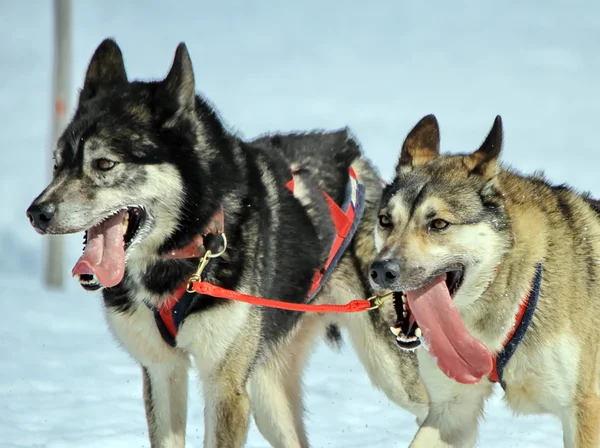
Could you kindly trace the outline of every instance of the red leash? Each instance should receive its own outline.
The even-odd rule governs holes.
[[[209,251],[204,251],[197,272],[189,279],[186,290],[192,292],[217,298],[233,300],[247,303],[254,305],[293,311],[328,313],[352,313],[361,312],[377,308],[385,301],[392,297],[392,293],[382,297],[374,296],[367,299],[353,300],[344,305],[295,303],[259,297],[245,294],[217,286],[202,280],[202,273],[210,258],[217,258],[225,252],[227,245],[223,222],[224,218],[222,207],[212,220],[210,225],[202,236],[198,238],[191,244],[192,250],[175,251],[167,256],[171,258],[188,258],[192,252],[194,257],[202,254],[205,234],[212,233],[220,235],[223,239],[223,247],[219,253],[213,254]],[[336,236],[323,269],[327,269],[335,258],[340,247],[349,233],[356,215],[355,205],[352,201],[346,213],[324,192],[324,197],[327,203],[336,231]],[[176,291],[173,297],[162,306],[160,311],[164,318],[181,297],[184,291],[181,289]],[[319,269],[314,274],[308,297],[312,296],[319,287],[323,278],[323,273]],[[285,186],[293,193],[295,185],[294,176]],[[357,182],[356,172],[350,167],[349,172],[350,178]]]
[[[386,296],[363,299],[353,300],[344,305],[326,304],[309,304],[285,302],[253,296],[226,289],[203,281],[196,281],[192,283],[191,288],[197,293],[223,299],[227,299],[244,302],[249,304],[293,311],[331,313],[348,313],[361,312],[379,307],[388,297]]]
[[[227,289],[202,280],[202,274],[210,259],[221,257],[227,248],[227,238],[224,231],[224,211],[222,205],[217,210],[202,233],[196,236],[190,244],[182,249],[173,250],[162,256],[167,259],[175,259],[200,258],[200,262],[196,271],[189,279],[187,283],[176,289],[171,296],[159,304],[149,305],[154,314],[157,325],[163,339],[170,345],[175,347],[178,328],[185,317],[190,298],[186,293],[196,293],[210,297],[244,302],[253,305],[300,312],[335,313],[356,313],[376,309],[393,296],[392,294],[351,301],[343,305],[329,304],[294,303],[254,296]],[[356,219],[363,215],[360,206],[361,190],[356,173],[350,167],[348,185],[351,190],[345,201],[347,207],[345,211],[323,191],[335,229],[336,234],[323,269],[315,270],[306,299],[308,303],[326,280],[336,260],[340,256],[339,251],[343,247],[353,228]],[[205,244],[205,238],[209,235],[220,236],[223,241],[221,250],[214,254]],[[286,185],[293,194],[295,184],[294,175]]]

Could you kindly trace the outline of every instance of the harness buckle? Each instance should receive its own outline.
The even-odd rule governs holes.
[[[376,309],[380,307],[386,302],[393,298],[393,292],[390,292],[390,293],[380,296],[375,295],[371,297],[370,296],[367,300],[372,304],[367,310],[371,310]]]
[[[194,292],[193,284],[201,281],[201,276],[209,261],[213,258],[217,258],[223,255],[227,248],[227,239],[225,233],[220,234],[223,240],[223,248],[218,252],[214,254],[208,249],[202,258],[201,258],[197,269],[195,273],[190,277],[186,286],[186,291],[191,293]]]

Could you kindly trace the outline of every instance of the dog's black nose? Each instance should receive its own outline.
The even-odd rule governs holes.
[[[55,205],[51,203],[47,202],[43,203],[35,203],[35,202],[31,204],[26,213],[32,226],[40,233],[46,233],[46,232],[55,212]]]
[[[370,275],[374,284],[382,288],[389,288],[398,277],[400,269],[400,265],[397,260],[383,260],[372,262]]]

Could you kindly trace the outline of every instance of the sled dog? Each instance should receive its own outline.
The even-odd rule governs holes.
[[[400,348],[417,352],[419,370],[429,396],[429,411],[410,447],[471,447],[476,444],[478,423],[495,381],[503,386],[508,404],[516,413],[551,413],[562,421],[565,447],[590,448],[599,446],[600,416],[599,384],[600,366],[600,301],[597,294],[600,275],[600,224],[597,201],[564,185],[552,185],[539,174],[525,176],[500,164],[503,132],[501,117],[497,117],[484,143],[472,154],[439,154],[440,135],[437,120],[431,115],[425,117],[409,132],[400,152],[393,182],[384,189],[376,232],[377,260],[371,265],[370,282],[379,291],[395,291],[397,322],[393,329]]]
[[[206,261],[201,280],[238,293],[296,303],[308,302],[340,304],[371,296],[367,270],[376,253],[373,234],[382,187],[377,173],[348,131],[264,135],[248,143],[226,129],[214,108],[196,92],[191,60],[184,44],[178,46],[171,69],[163,80],[148,82],[128,80],[120,47],[110,38],[100,44],[90,61],[75,113],[56,146],[53,179],[26,211],[33,226],[40,234],[67,234],[84,232],[84,251],[72,270],[85,290],[102,290],[107,322],[117,340],[141,366],[145,407],[152,448],[177,448],[185,445],[188,374],[193,359],[198,370],[206,403],[204,447],[243,447],[251,414],[266,440],[275,447],[309,447],[304,425],[301,380],[306,361],[316,341],[325,334],[336,338],[339,326],[345,329],[373,381],[392,400],[422,419],[428,414],[426,392],[417,374],[415,354],[401,352],[388,336],[391,306],[355,315],[327,315],[289,311],[251,305],[188,291],[187,282],[197,271],[200,260]],[[343,240],[346,248],[331,254],[337,228],[328,200],[355,213],[352,238]]]

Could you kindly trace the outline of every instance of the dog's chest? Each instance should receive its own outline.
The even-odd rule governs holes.
[[[251,306],[241,303],[231,303],[231,304],[188,316],[181,325],[179,333],[176,339],[177,348],[170,346],[161,335],[156,322],[154,314],[145,304],[137,304],[128,312],[123,313],[116,310],[107,309],[106,314],[109,325],[114,335],[128,352],[132,356],[143,365],[175,362],[183,356],[193,355],[202,373],[202,366],[213,366],[225,357],[231,346],[244,328],[257,326],[258,322],[250,317]]]
[[[202,376],[210,375],[212,367],[227,357],[233,345],[237,343],[245,332],[256,332],[258,321],[251,314],[251,306],[244,303],[236,302],[224,306],[188,316],[182,325],[177,340],[177,346],[186,352],[192,355]]]
[[[177,350],[167,344],[163,339],[156,324],[154,316],[150,309],[143,305],[134,305],[134,309],[124,313],[109,309],[106,310],[107,321],[114,335],[127,351],[132,356],[139,362],[144,365],[149,365],[159,363],[169,363],[181,355]]]
[[[507,384],[505,395],[506,400],[511,408],[516,412],[528,414],[533,413],[555,413],[569,404],[575,393],[575,386],[577,382],[579,361],[579,342],[566,334],[542,346],[536,345],[531,342],[526,346],[522,346],[510,360],[504,372],[504,379]]]

